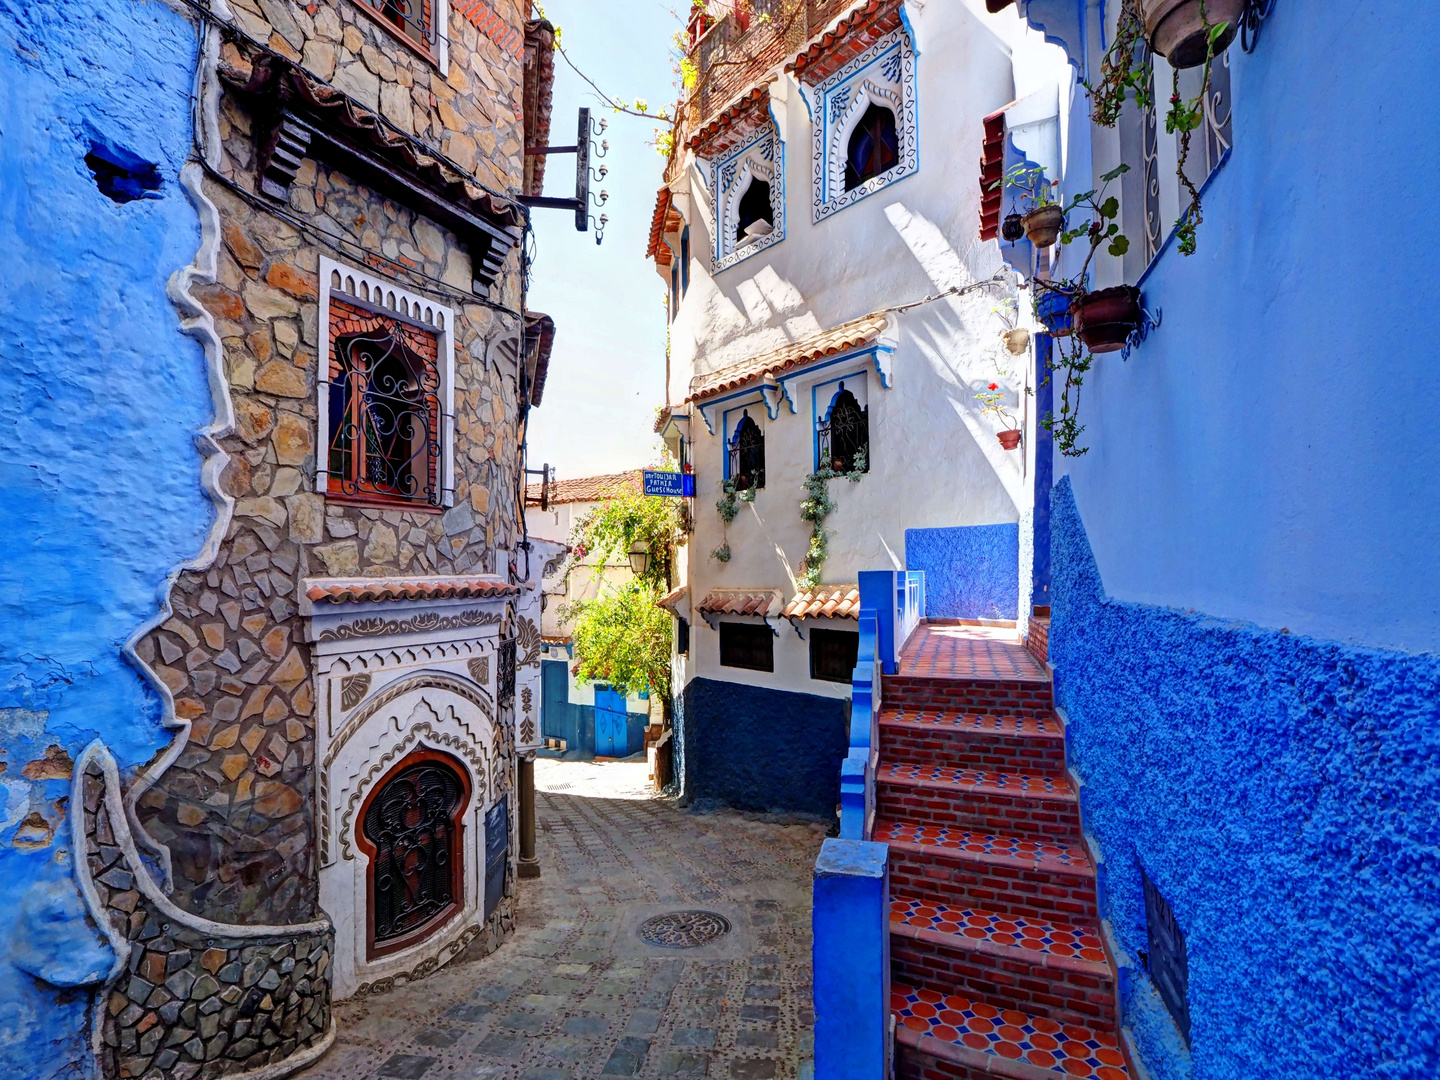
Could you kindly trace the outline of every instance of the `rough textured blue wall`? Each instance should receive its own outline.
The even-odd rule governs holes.
[[[848,751],[847,705],[845,700],[699,678],[686,685],[684,696],[681,767],[685,770],[686,790],[695,800],[712,801],[743,810],[805,813],[833,820],[838,802],[840,762]]]
[[[1017,619],[1019,599],[1019,525],[1013,522],[992,525],[906,530],[906,569],[926,572],[926,618]]]
[[[146,0],[0,0],[0,320],[0,696],[0,910],[20,914],[6,921],[0,967],[0,1073],[39,1078],[78,1073],[87,1057],[87,985],[110,966],[109,952],[86,917],[71,875],[67,811],[70,762],[91,739],[104,738],[123,768],[143,763],[169,740],[159,724],[159,702],[121,655],[124,644],[158,609],[167,572],[201,548],[213,511],[199,484],[200,460],[192,438],[213,414],[201,350],[179,333],[177,315],[164,293],[169,276],[193,258],[199,243],[198,219],[176,177],[191,145],[190,95],[195,63],[194,28],[171,9]],[[119,204],[102,194],[83,158],[95,149],[158,165],[158,196]]]
[[[1068,479],[1055,489],[1052,520],[1054,603],[1049,648],[1073,766],[1081,777],[1085,827],[1101,845],[1101,905],[1129,957],[1147,948],[1140,870],[1142,865],[1169,901],[1188,939],[1194,1080],[1335,1076],[1419,1080],[1440,1076],[1440,847],[1440,657],[1359,648],[1191,613],[1108,600]],[[1123,980],[1126,1012],[1154,1080],[1181,1080],[1189,1068],[1157,996],[1145,978]]]

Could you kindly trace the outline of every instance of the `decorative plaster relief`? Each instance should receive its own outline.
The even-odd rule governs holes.
[[[785,218],[783,145],[773,124],[767,122],[756,137],[746,144],[710,162],[709,186],[715,197],[715,243],[712,259],[713,272],[717,273],[785,239]],[[769,184],[769,200],[772,219],[770,232],[742,242],[738,232],[741,199],[755,181]]]
[[[812,127],[813,221],[817,222],[918,170],[918,144],[915,57],[910,39],[903,26],[882,38],[850,62],[809,90],[815,104],[811,111],[817,121]],[[844,185],[849,138],[871,104],[890,109],[896,117],[897,161],[893,167],[848,191]]]

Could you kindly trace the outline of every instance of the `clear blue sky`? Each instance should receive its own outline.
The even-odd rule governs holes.
[[[653,411],[664,395],[665,312],[663,282],[644,255],[652,210],[664,162],[651,144],[657,122],[618,114],[606,108],[557,53],[551,143],[564,146],[574,141],[577,108],[589,105],[593,116],[609,119],[608,177],[593,187],[609,190],[608,223],[603,244],[597,248],[592,233],[577,233],[570,211],[534,210],[537,253],[528,305],[555,318],[557,330],[542,406],[531,413],[529,467],[551,463],[560,479],[625,470],[646,464],[654,457]],[[544,13],[562,30],[562,44],[572,61],[607,92],[619,98],[645,98],[653,111],[673,101],[676,93],[669,59],[670,39],[679,24],[672,10],[689,6],[682,0],[546,0]],[[546,168],[545,195],[573,196],[573,156],[554,156]]]

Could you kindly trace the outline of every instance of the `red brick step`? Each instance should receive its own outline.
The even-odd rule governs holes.
[[[1054,716],[1008,716],[886,705],[879,718],[881,743],[886,761],[1014,771],[1063,773],[1066,764],[1063,726]]]
[[[1078,799],[1067,778],[1059,774],[983,770],[901,762],[882,763],[876,775],[878,813],[910,821],[965,825],[1003,833],[1031,833],[1079,841]]]

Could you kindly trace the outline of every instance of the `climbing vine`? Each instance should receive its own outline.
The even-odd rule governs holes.
[[[837,508],[828,490],[828,481],[843,476],[852,483],[858,483],[868,469],[868,451],[863,447],[855,452],[851,469],[847,472],[836,472],[827,466],[807,476],[803,482],[806,495],[800,505],[800,518],[812,526],[812,533],[802,565],[802,571],[796,581],[797,589],[802,592],[812,591],[819,586],[824,563],[828,555],[828,534],[824,527],[824,520]]]
[[[753,487],[738,489],[734,479],[726,479],[722,485],[722,495],[716,504],[717,511],[722,521],[724,536],[722,544],[711,552],[711,557],[722,563],[728,563],[731,558],[731,550],[728,543],[728,526],[738,514],[740,503],[752,504],[755,500],[757,490]]]

